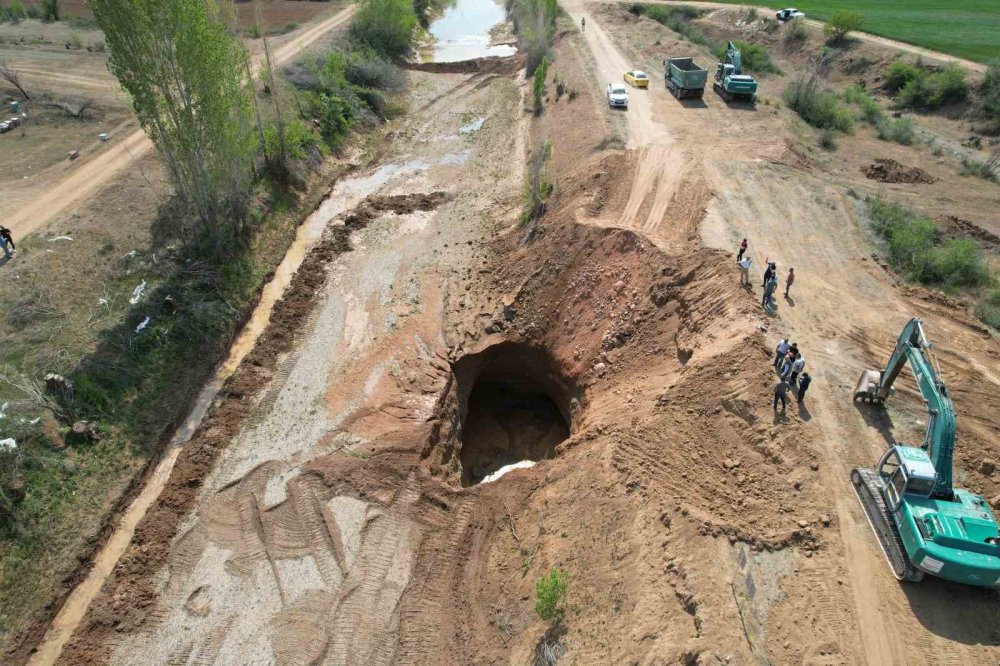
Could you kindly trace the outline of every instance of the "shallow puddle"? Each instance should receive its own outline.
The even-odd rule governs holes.
[[[422,60],[436,62],[453,62],[491,56],[510,56],[516,52],[515,46],[504,44],[491,44],[490,30],[505,20],[505,11],[502,5],[492,0],[456,0],[453,4],[447,7],[442,15],[430,24],[428,31],[436,41],[421,53]]]

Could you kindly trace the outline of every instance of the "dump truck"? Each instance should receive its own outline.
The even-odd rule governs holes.
[[[671,57],[664,59],[665,77],[666,88],[678,99],[690,97],[702,97],[708,76],[708,71],[698,66],[691,57]]]

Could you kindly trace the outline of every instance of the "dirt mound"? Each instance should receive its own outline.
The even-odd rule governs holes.
[[[420,211],[428,211],[436,208],[448,198],[446,193],[438,191],[429,193],[417,193],[402,195],[372,195],[368,197],[357,206],[343,216],[345,226],[350,229],[360,228],[383,213],[391,213],[402,215]]]
[[[525,65],[523,56],[515,55],[507,57],[493,56],[453,62],[403,63],[402,68],[410,70],[437,73],[453,74],[472,73],[513,74],[520,70]]]
[[[892,159],[876,158],[873,164],[861,168],[862,172],[870,179],[885,183],[930,184],[937,180],[925,171],[917,167],[907,167]]]

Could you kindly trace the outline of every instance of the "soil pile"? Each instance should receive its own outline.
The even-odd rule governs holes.
[[[873,164],[862,167],[862,172],[870,179],[885,183],[930,184],[937,180],[925,171],[917,167],[907,167],[892,159],[876,158]]]

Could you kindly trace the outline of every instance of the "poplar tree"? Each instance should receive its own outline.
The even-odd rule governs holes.
[[[257,140],[252,119],[252,82],[247,79],[247,55],[244,46],[230,33],[215,0],[89,0],[89,5],[105,36],[110,53],[108,66],[130,97],[141,127],[147,132],[167,165],[175,192],[195,222],[197,239],[202,249],[218,260],[230,259],[246,236]]]

